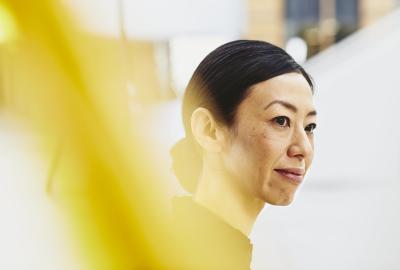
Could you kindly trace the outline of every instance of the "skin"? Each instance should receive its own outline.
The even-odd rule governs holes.
[[[229,224],[248,236],[256,218],[266,202],[273,205],[289,205],[292,201],[300,183],[295,183],[275,170],[278,169],[295,168],[304,170],[305,175],[312,161],[314,149],[313,138],[313,130],[316,120],[316,116],[311,89],[304,77],[297,73],[287,73],[254,85],[249,90],[249,94],[239,105],[236,112],[234,125],[230,127],[218,123],[209,111],[204,108],[197,108],[192,115],[191,122],[193,135],[203,150],[203,170],[194,196],[194,200],[225,220]]]

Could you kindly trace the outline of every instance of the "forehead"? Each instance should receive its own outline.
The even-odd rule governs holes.
[[[292,104],[298,108],[300,112],[307,112],[314,110],[313,97],[311,88],[303,75],[296,73],[287,73],[259,83],[252,86],[249,94],[243,101],[239,107],[239,109],[263,110],[269,103],[275,100],[281,100]],[[279,106],[278,104],[273,106]]]

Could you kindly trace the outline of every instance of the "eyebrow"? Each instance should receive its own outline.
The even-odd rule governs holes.
[[[265,105],[264,110],[266,110],[270,107],[275,104],[279,104],[294,112],[295,113],[297,113],[298,109],[292,104],[285,101],[279,100],[274,100],[266,106]],[[317,112],[315,110],[308,112],[307,116],[316,116],[317,114]]]

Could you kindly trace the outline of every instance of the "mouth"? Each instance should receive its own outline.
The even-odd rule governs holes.
[[[274,171],[275,171],[283,177],[283,179],[292,183],[298,185],[302,182],[304,177],[305,171],[304,169],[296,168],[283,168],[281,169],[274,169]]]

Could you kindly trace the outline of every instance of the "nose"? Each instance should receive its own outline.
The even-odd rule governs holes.
[[[301,161],[313,155],[313,147],[312,143],[307,135],[306,131],[302,128],[298,128],[293,132],[291,140],[291,143],[288,149],[288,156],[297,158]]]

